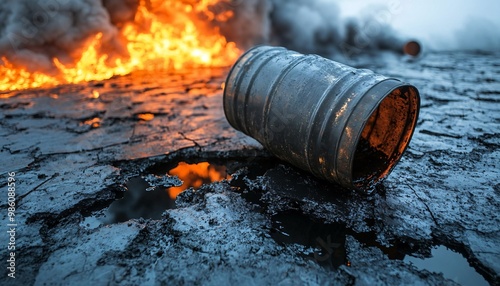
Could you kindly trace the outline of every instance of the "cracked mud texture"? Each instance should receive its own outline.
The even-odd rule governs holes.
[[[15,171],[17,203],[16,280],[8,278],[6,268],[7,248],[2,246],[0,253],[3,263],[1,285],[86,285],[93,284],[161,285],[192,284],[222,285],[231,284],[254,285],[338,285],[409,284],[454,285],[455,281],[438,273],[418,268],[404,260],[404,256],[429,257],[434,246],[442,245],[464,256],[472,267],[492,285],[499,285],[500,261],[500,60],[499,54],[433,53],[416,60],[389,57],[375,64],[363,65],[378,73],[402,79],[420,88],[422,103],[418,125],[408,150],[389,177],[370,195],[345,190],[319,180],[272,157],[256,142],[231,128],[223,115],[221,87],[228,69],[213,69],[157,74],[137,73],[100,82],[3,93],[0,105],[0,151],[1,189],[7,190],[7,172]],[[199,190],[188,189],[176,198],[176,208],[166,210],[160,219],[133,219],[118,223],[106,221],[109,206],[127,192],[125,186],[130,179],[139,176],[148,178],[156,167],[190,159],[204,159],[225,161],[233,178],[202,186]],[[6,190],[1,201],[1,241],[8,243]],[[280,240],[280,227],[294,227],[294,222],[305,231]],[[165,175],[161,184],[165,187],[178,185],[178,179]],[[333,248],[318,248],[313,241],[326,242]]]

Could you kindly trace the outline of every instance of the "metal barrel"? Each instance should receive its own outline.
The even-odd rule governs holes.
[[[420,103],[418,90],[413,86],[392,78],[388,78],[363,69],[357,69],[314,55],[304,55],[279,47],[259,46],[251,49],[241,56],[232,68],[226,80],[223,101],[226,118],[233,127],[256,139],[267,149],[277,157],[313,174],[351,189],[368,189],[388,175],[402,155],[410,141],[417,121]]]

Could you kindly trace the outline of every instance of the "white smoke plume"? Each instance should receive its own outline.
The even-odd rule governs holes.
[[[24,67],[31,71],[42,71],[49,74],[55,70],[52,58],[56,58],[63,64],[70,65],[80,57],[85,44],[99,33],[101,33],[104,45],[113,47],[118,53],[123,50],[118,37],[118,25],[130,17],[130,13],[124,13],[122,9],[113,9],[118,6],[122,7],[129,5],[133,10],[136,0],[127,1],[75,0],[3,0],[0,4],[0,55],[6,58],[15,65]],[[117,11],[110,14],[109,11]]]
[[[413,50],[403,48],[411,39],[400,36],[390,25],[390,11],[386,6],[374,5],[367,6],[364,11],[354,18],[343,19],[336,1],[332,0],[259,0],[267,3],[267,28],[262,32],[266,35],[260,38],[266,38],[268,44],[283,46],[304,53],[314,53],[343,62],[347,62],[361,55],[376,55],[382,50],[386,50],[401,54],[404,52],[415,55],[420,52],[420,46],[417,42],[413,42]]]
[[[385,14],[377,11],[384,11],[384,7],[380,6],[367,7],[366,12],[355,18],[345,20],[340,17],[340,10],[336,2],[332,0],[254,0],[248,1],[234,0],[231,7],[235,12],[235,17],[226,23],[222,23],[222,32],[229,40],[237,43],[240,47],[247,48],[256,44],[267,44],[283,46],[307,54],[312,53],[343,61],[361,55],[376,53],[382,50],[388,50],[399,53],[403,52],[402,48],[407,39],[400,37],[382,16]]]

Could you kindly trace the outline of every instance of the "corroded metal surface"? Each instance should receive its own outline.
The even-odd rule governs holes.
[[[500,111],[500,62],[497,54],[427,54],[418,61],[401,62],[389,59],[382,66],[366,66],[379,73],[400,78],[417,86],[423,95],[421,113],[411,145],[397,167],[370,197],[354,192],[343,192],[333,185],[324,183],[280,161],[271,160],[256,142],[233,130],[223,117],[221,85],[228,70],[205,70],[175,74],[133,75],[82,85],[69,85],[56,88],[14,92],[1,101],[0,130],[2,189],[6,188],[8,171],[15,171],[17,182],[17,277],[15,282],[6,277],[6,268],[2,272],[2,285],[21,284],[76,284],[80,283],[171,284],[191,283],[204,284],[401,284],[424,283],[434,285],[453,284],[449,277],[413,266],[403,258],[430,256],[433,246],[443,245],[464,256],[474,269],[493,284],[498,284],[500,269],[500,186],[499,181]],[[229,169],[233,179],[207,185],[196,191],[187,190],[177,198],[177,208],[166,211],[160,220],[134,219],[121,223],[105,224],[102,220],[110,204],[122,196],[123,186],[134,176],[149,176],[153,166],[189,158],[208,157],[240,162]],[[278,225],[289,228],[289,222],[278,223],[288,215],[311,225],[312,241],[323,241],[328,247],[317,255],[307,254],[316,251],[303,237],[283,242],[277,241]],[[6,225],[7,211],[0,213],[1,241],[7,241]],[[164,184],[176,185],[176,180],[165,175]],[[3,261],[8,254],[3,247],[0,253]],[[2,210],[6,209],[5,196],[2,200]]]
[[[280,47],[258,46],[246,52],[235,64],[228,76],[224,93],[224,108],[227,119],[232,126],[259,141],[268,150],[278,157],[321,178],[340,184],[346,188],[366,190],[387,176],[401,157],[409,142],[417,121],[420,99],[416,88],[393,78],[388,78],[368,70],[357,69],[314,55],[303,55]]]

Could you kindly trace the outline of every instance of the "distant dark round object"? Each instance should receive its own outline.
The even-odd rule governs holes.
[[[413,41],[408,41],[403,47],[403,53],[411,56],[417,56],[420,54],[421,50],[421,45],[416,41],[411,40]]]

